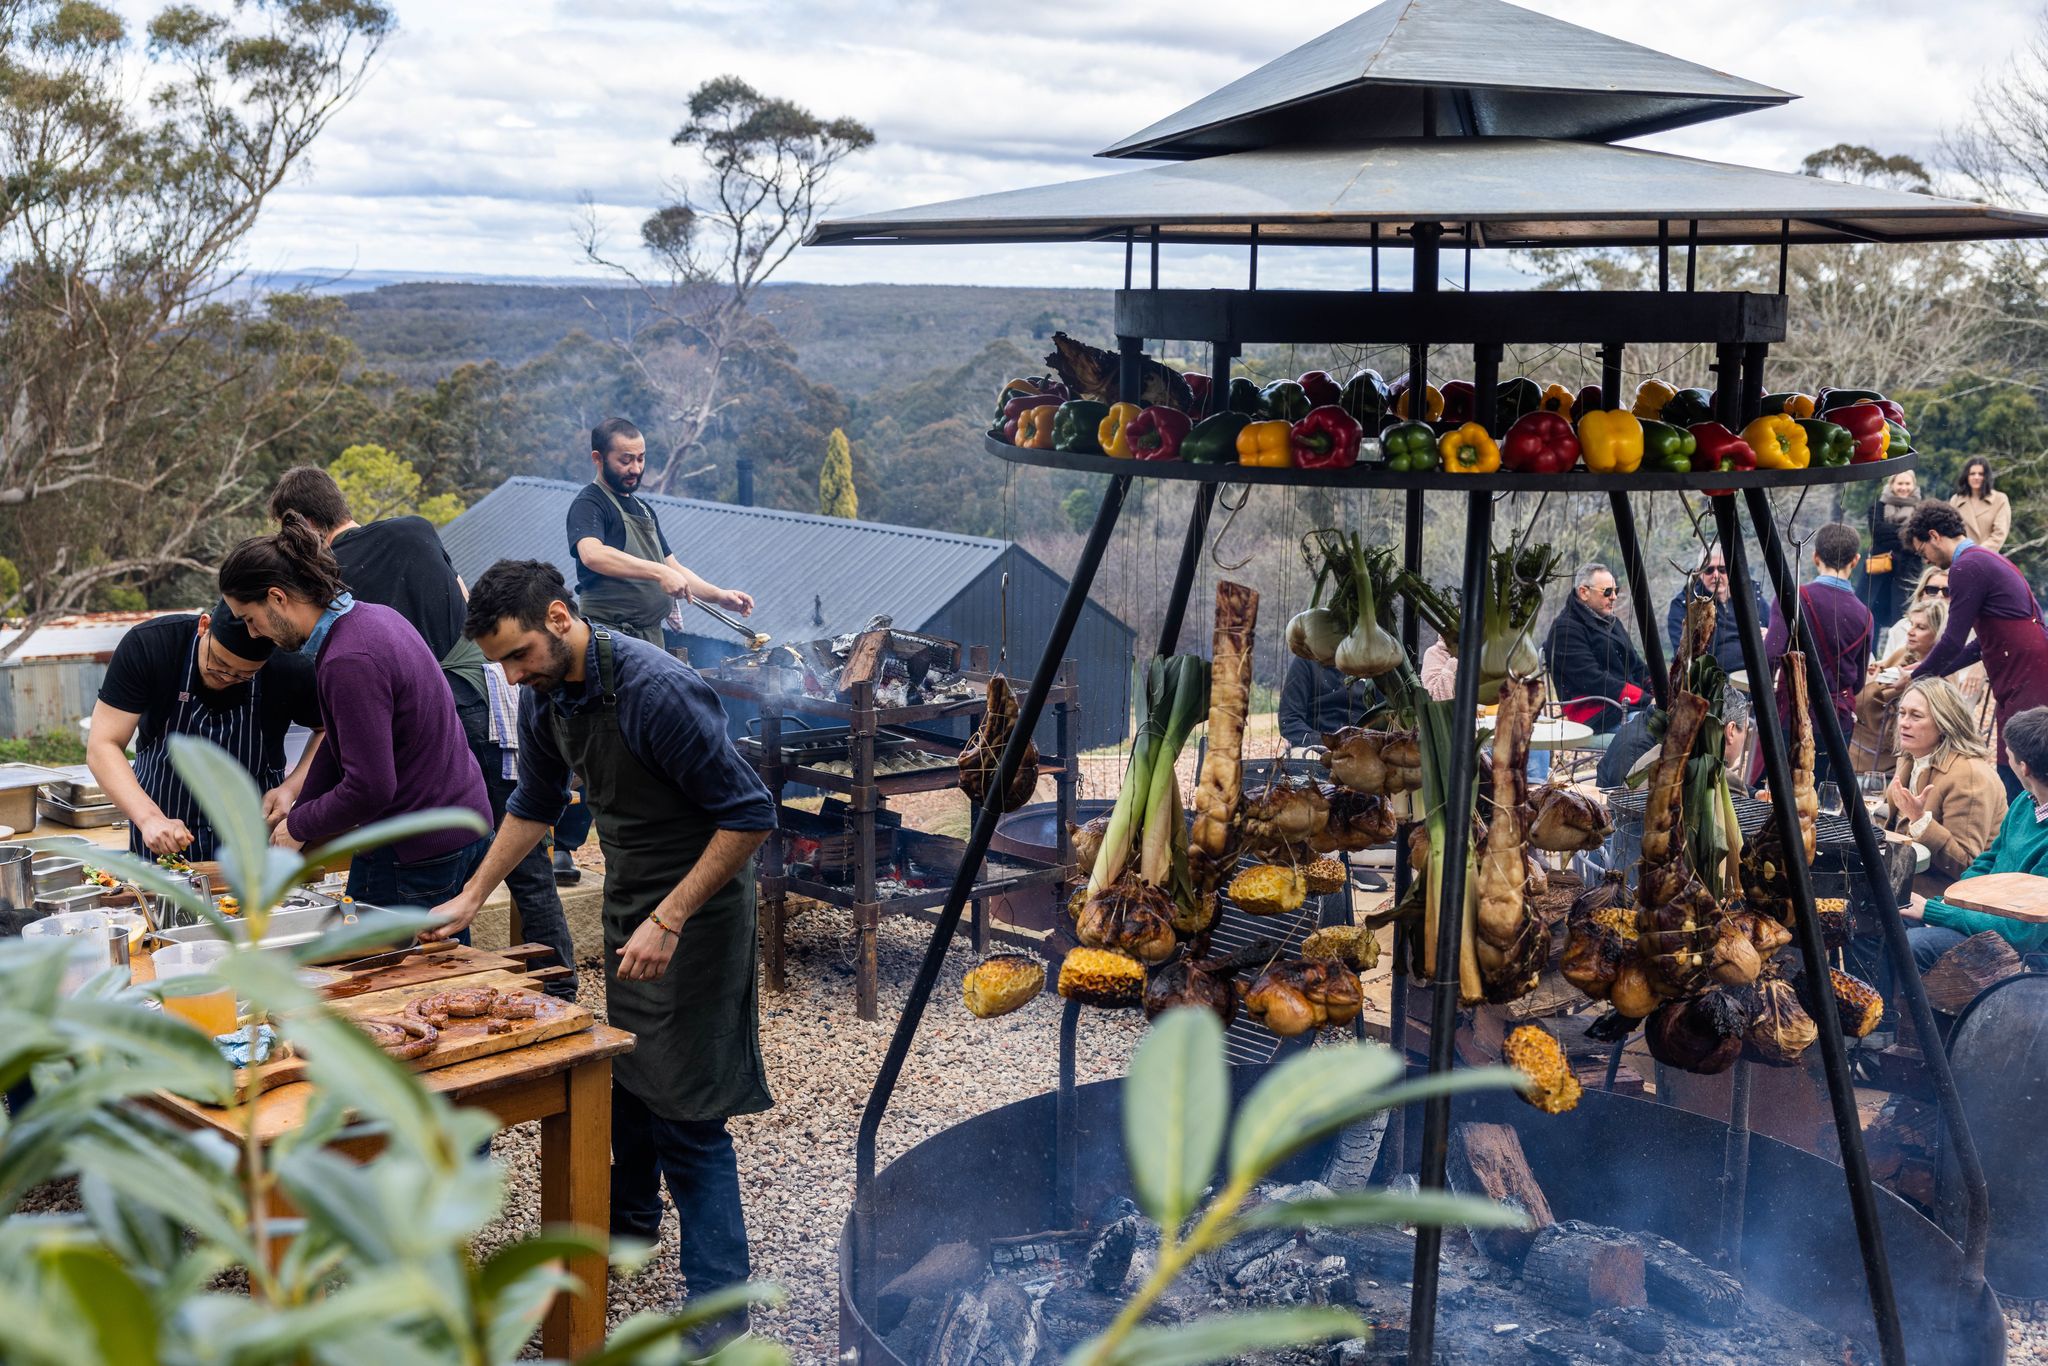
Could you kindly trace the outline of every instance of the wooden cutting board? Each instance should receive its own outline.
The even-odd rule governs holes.
[[[345,977],[321,987],[321,995],[334,1002],[358,999],[369,994],[487,972],[517,973],[521,965],[514,959],[466,945],[455,944]],[[325,965],[332,970],[346,972],[348,964]]]
[[[1954,883],[1939,896],[1942,901],[1954,907],[2030,923],[2048,923],[2048,877],[2022,873],[2001,873],[1979,876]]]

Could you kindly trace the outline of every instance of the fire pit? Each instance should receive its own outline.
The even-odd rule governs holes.
[[[1840,1202],[1813,1198],[1841,1181],[1840,1170],[1812,1155],[1764,1138],[1751,1138],[1740,1288],[1719,1268],[1719,1169],[1727,1127],[1673,1107],[1590,1091],[1572,1114],[1545,1119],[1508,1097],[1459,1098],[1452,1121],[1511,1125],[1560,1227],[1550,1235],[1634,1248],[1647,1261],[1647,1305],[1601,1311],[1597,1300],[1575,1308],[1532,1269],[1520,1275],[1475,1248],[1446,1247],[1440,1290],[1438,1353],[1455,1362],[1875,1362],[1874,1333],[1851,1218]],[[947,1300],[965,1289],[988,1301],[980,1360],[1000,1361],[1022,1341],[1038,1294],[1035,1351],[1061,1351],[1113,1299],[1089,1283],[1089,1259],[1122,1254],[1116,1224],[1129,1188],[1121,1153],[1120,1082],[1078,1087],[1071,1186],[1055,1170],[1055,1095],[1015,1103],[933,1135],[877,1174],[873,1285],[856,1287],[857,1214],[847,1221],[840,1256],[841,1349],[870,1364],[914,1360],[945,1327]],[[1374,1341],[1330,1358],[1356,1363],[1404,1361],[1412,1239],[1392,1229],[1282,1235],[1217,1269],[1219,1290],[1194,1306],[1209,1313],[1243,1302],[1331,1298],[1354,1304],[1377,1328]],[[1976,1366],[2005,1360],[2004,1318],[1990,1293],[1961,1304],[1962,1256],[1954,1241],[1903,1202],[1887,1194],[1879,1201],[1886,1245],[1895,1268],[1909,1359],[1919,1366]],[[1341,1137],[1298,1156],[1276,1180],[1323,1180]],[[1264,1069],[1236,1067],[1232,1087],[1241,1100]],[[920,1284],[890,1284],[924,1260]]]

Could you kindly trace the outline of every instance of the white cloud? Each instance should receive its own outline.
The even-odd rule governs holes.
[[[1115,6],[1059,0],[1023,7],[913,0],[396,0],[401,25],[362,93],[315,146],[310,171],[276,193],[250,241],[251,262],[263,270],[312,267],[557,275],[578,271],[573,231],[581,194],[591,193],[622,241],[688,157],[668,142],[697,83],[727,71],[825,114],[857,116],[877,129],[878,146],[848,163],[838,200],[844,215],[1120,170],[1090,154],[1367,7],[1364,0],[1299,0],[1274,24],[1228,0],[1177,0]],[[1973,91],[2028,34],[2035,16],[2010,0],[1830,0],[1707,0],[1690,6],[1629,0],[1528,0],[1529,8],[1804,95],[1789,106],[1657,136],[1648,146],[1784,170],[1814,149],[1846,140],[1925,157],[1968,115]],[[1117,248],[944,248],[803,250],[785,268],[787,279],[1115,284],[1122,272]],[[1330,279],[1363,267],[1339,253],[1265,253],[1261,279]],[[1237,278],[1244,254],[1167,252],[1166,279],[1193,284]]]

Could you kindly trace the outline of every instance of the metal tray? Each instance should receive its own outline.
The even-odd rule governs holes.
[[[271,914],[268,933],[258,946],[268,949],[288,949],[315,940],[323,933],[341,923],[340,916],[353,915],[358,923],[386,918],[394,922],[388,946],[395,947],[411,938],[413,930],[399,923],[396,913],[381,907],[352,902],[346,906],[321,897],[319,904],[295,904],[290,900]],[[199,942],[222,937],[211,923],[204,923],[162,931],[157,938],[176,942]],[[359,957],[377,950],[381,945],[358,945],[346,957]],[[322,957],[311,961],[343,961]]]
[[[60,775],[58,779],[44,782],[42,786],[44,793],[75,807],[86,807],[107,804],[108,800],[98,781],[92,774],[88,765],[79,764],[58,767],[52,771]]]
[[[43,795],[38,802],[43,818],[75,828],[94,828],[110,826],[125,822],[118,807],[111,803],[77,806],[53,796]]]

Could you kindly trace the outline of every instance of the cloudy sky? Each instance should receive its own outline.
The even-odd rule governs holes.
[[[310,269],[547,276],[582,274],[573,237],[582,195],[591,195],[624,247],[666,178],[690,169],[669,143],[690,89],[726,72],[827,115],[853,115],[876,129],[878,146],[849,163],[838,196],[842,213],[862,212],[1114,171],[1091,153],[1367,8],[1367,0],[1301,0],[1248,6],[1235,0],[1043,0],[1034,6],[930,0],[393,0],[401,22],[362,94],[315,147],[312,168],[273,199],[251,240],[250,264],[260,272]],[[1524,0],[1530,8],[1803,95],[1792,106],[1660,135],[1645,145],[1716,159],[1791,170],[1808,151],[1845,140],[1931,157],[1943,132],[1967,120],[1972,90],[2033,33],[2038,7],[2023,0],[1702,0],[1686,5],[1625,0]],[[1114,284],[1121,251],[1097,248],[838,248],[798,252],[782,278],[827,281]],[[1312,251],[1262,256],[1262,277],[1278,284],[1322,270]],[[1166,283],[1192,283],[1213,265],[1169,250]],[[157,6],[128,0],[136,16]]]

